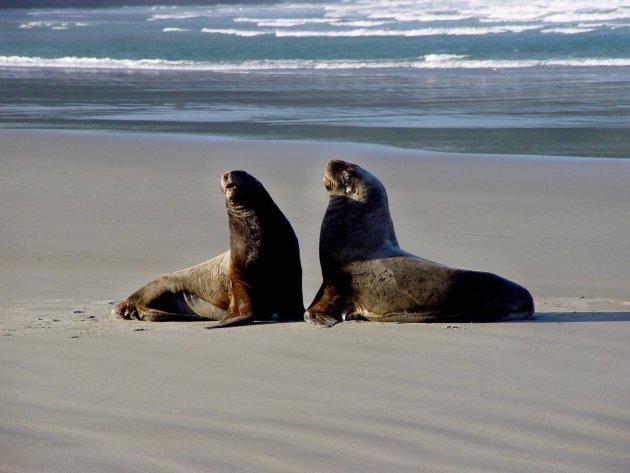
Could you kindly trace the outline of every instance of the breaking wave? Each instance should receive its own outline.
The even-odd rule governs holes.
[[[251,72],[262,71],[303,70],[386,69],[499,69],[545,67],[561,66],[566,67],[630,67],[630,58],[592,58],[529,60],[475,60],[462,55],[432,54],[408,61],[399,61],[331,60],[322,61],[314,60],[256,60],[236,62],[172,61],[160,59],[142,59],[138,60],[124,59],[74,57],[50,58],[11,56],[0,56],[0,68],[51,68],[112,70],[201,71],[228,72]]]

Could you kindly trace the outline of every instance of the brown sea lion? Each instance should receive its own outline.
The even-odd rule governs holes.
[[[324,183],[330,198],[321,229],[319,251],[323,282],[314,300],[305,313],[305,320],[317,325],[330,326],[347,319],[387,322],[479,322],[531,317],[534,312],[533,299],[529,292],[521,286],[494,274],[454,268],[430,261],[407,253],[399,247],[389,209],[387,194],[383,185],[377,178],[357,165],[335,160],[328,162],[325,170]]]
[[[215,327],[246,324],[258,320],[268,320],[276,317],[281,321],[300,320],[304,312],[302,293],[302,273],[298,241],[291,225],[259,181],[244,171],[233,171],[223,174],[221,181],[227,208],[230,236],[230,249],[217,257],[193,267],[167,274],[154,279],[112,309],[112,315],[120,318],[159,321],[189,319],[208,319],[221,321]]]

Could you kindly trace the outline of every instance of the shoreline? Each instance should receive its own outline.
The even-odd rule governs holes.
[[[0,358],[3,387],[0,391],[0,471],[67,473],[76,472],[149,471],[158,473],[224,471],[295,472],[465,471],[475,473],[531,471],[625,473],[630,465],[629,369],[630,303],[627,237],[630,233],[630,160],[610,159],[474,156],[395,149],[383,146],[312,142],[258,141],[144,134],[0,131],[0,242]],[[227,217],[218,178],[225,170],[243,168],[260,179],[291,223],[301,243],[304,301],[308,305],[321,283],[318,249],[319,227],[328,201],[321,180],[325,162],[333,157],[355,162],[377,175],[387,189],[393,220],[402,249],[448,265],[495,272],[529,288],[535,299],[538,314],[533,321],[474,324],[397,324],[346,322],[325,330],[302,323],[264,324],[207,331],[208,322],[148,322],[116,320],[110,316],[111,305],[156,276],[207,260],[227,249]]]
[[[577,161],[582,162],[617,161],[630,160],[630,157],[553,155],[531,154],[433,151],[429,149],[411,148],[391,144],[371,142],[341,141],[318,139],[266,138],[217,134],[209,134],[189,132],[144,131],[128,130],[91,129],[45,128],[6,128],[0,127],[0,138],[4,135],[19,135],[48,136],[62,135],[75,136],[132,137],[141,137],[174,140],[206,142],[231,143],[260,143],[317,146],[363,148],[371,154],[375,154],[379,151],[393,153],[398,151],[401,155],[445,157],[496,159],[538,160],[547,161],[551,160],[560,161]]]
[[[68,132],[84,131],[88,133],[139,134],[202,136],[240,140],[316,142],[327,143],[358,143],[421,152],[432,152],[448,154],[462,154],[532,156],[547,156],[616,159],[630,158],[630,143],[623,128],[581,128],[569,127],[533,128],[497,127],[461,128],[453,127],[437,128],[384,126],[374,127],[358,125],[344,126],[309,123],[290,125],[256,122],[247,120],[230,122],[158,121],[145,121],[133,119],[123,119],[119,122],[91,120],[78,129],[75,120],[70,120],[64,125],[48,127],[43,122],[31,129],[22,122],[17,128],[0,128],[7,130],[34,130]],[[617,143],[615,148],[601,148],[601,143]]]

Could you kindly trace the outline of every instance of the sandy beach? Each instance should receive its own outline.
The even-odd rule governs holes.
[[[394,471],[449,472],[626,472],[630,470],[630,249],[630,160],[442,154],[367,145],[299,142],[249,141],[187,136],[0,130],[0,472],[371,472]],[[420,256],[454,266],[494,272],[526,286],[534,296],[538,313],[533,321],[487,324],[386,324],[350,322],[322,330],[303,323],[267,324],[207,331],[208,322],[147,323],[116,320],[110,316],[111,305],[160,274],[200,263],[228,249],[227,217],[218,179],[225,170],[244,169],[260,179],[292,224],[300,241],[305,305],[311,301],[321,281],[317,250],[320,224],[328,201],[321,180],[325,162],[333,157],[357,163],[379,177],[387,189],[400,247]]]

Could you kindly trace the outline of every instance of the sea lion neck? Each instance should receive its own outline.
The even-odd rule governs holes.
[[[244,205],[235,204],[230,202],[226,202],[227,213],[231,221],[232,218],[239,219],[247,219],[253,217],[256,213],[254,209],[248,206]]]
[[[380,254],[383,248],[389,248],[398,246],[393,223],[387,208],[374,209],[371,205],[341,196],[332,196],[323,220],[320,235],[320,261],[326,266],[347,263],[365,255]],[[349,240],[352,244],[348,245]]]

